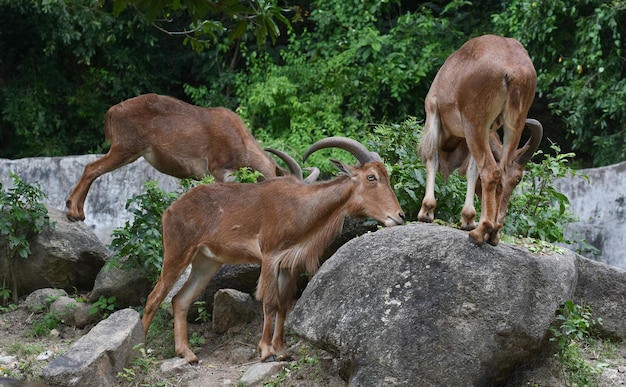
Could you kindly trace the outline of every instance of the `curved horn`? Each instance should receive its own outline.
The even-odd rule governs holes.
[[[543,128],[540,122],[534,119],[526,119],[526,124],[529,128],[531,132],[531,135],[525,146],[529,146],[528,150],[519,156],[516,160],[517,163],[521,165],[528,163],[538,148],[542,138],[543,134]]]
[[[315,167],[311,167],[307,168],[304,168],[310,172],[310,175],[303,181],[308,184],[315,182],[319,178],[320,174],[321,173],[319,168]]]
[[[265,148],[264,150],[277,156],[286,163],[292,175],[293,175],[300,180],[304,180],[303,176],[303,172],[298,162],[285,152],[272,148]]]
[[[303,155],[303,162],[314,152],[320,149],[334,147],[348,151],[355,156],[361,165],[365,164],[372,161],[381,161],[379,156],[375,153],[371,152],[361,143],[353,139],[345,137],[328,137],[320,140],[314,143]]]

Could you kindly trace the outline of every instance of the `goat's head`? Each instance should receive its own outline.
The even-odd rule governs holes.
[[[498,223],[502,225],[504,224],[507,209],[509,200],[514,190],[523,178],[524,168],[538,148],[543,135],[543,128],[540,122],[534,119],[526,119],[526,125],[530,131],[530,137],[524,146],[518,149],[515,155],[514,161],[509,165],[502,179],[503,188],[499,214],[498,215]],[[494,157],[499,161],[500,157],[500,153],[494,149]]]
[[[320,149],[334,147],[348,151],[355,156],[360,165],[352,166],[337,160],[331,160],[335,167],[350,178],[354,186],[352,207],[349,213],[354,216],[361,217],[372,217],[389,227],[403,224],[405,216],[391,186],[388,173],[378,154],[370,151],[363,145],[357,141],[346,137],[329,137],[321,140],[313,144],[305,153],[303,157],[303,162],[314,152]]]

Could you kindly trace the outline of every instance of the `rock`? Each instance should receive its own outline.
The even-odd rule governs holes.
[[[507,244],[477,246],[468,241],[467,232],[432,224],[421,223],[377,231],[350,241],[325,263],[311,281],[288,318],[288,324],[296,333],[336,356],[351,385],[503,385],[525,364],[540,357],[548,344],[548,331],[560,303],[574,299],[594,305],[603,313],[608,310],[615,313],[603,315],[594,310],[594,316],[601,317],[615,334],[626,317],[626,312],[602,307],[599,299],[602,288],[620,293],[626,283],[626,276],[620,269],[601,266],[611,274],[601,275],[597,265],[568,250],[562,254],[550,253],[533,254],[524,248]],[[587,271],[599,274],[597,287],[590,283],[593,277]],[[607,305],[613,305],[624,293],[613,295]],[[587,289],[576,291],[582,283]]]
[[[62,320],[64,324],[74,326],[81,329],[90,324],[94,323],[99,319],[99,315],[97,313],[91,314],[89,311],[91,306],[85,303],[79,302],[75,299],[66,296],[62,296],[52,303],[50,307],[50,312],[57,318]]]
[[[17,294],[22,295],[29,294],[35,290],[43,288],[56,288],[68,290],[88,290],[92,288],[94,280],[108,257],[109,253],[92,231],[81,223],[69,222],[61,211],[48,207],[50,219],[56,225],[51,229],[47,228],[30,240],[31,255],[24,259],[20,258],[19,269],[14,271],[17,284]],[[8,258],[0,255],[0,272],[7,274],[10,270]]]
[[[246,264],[242,265],[223,265],[222,267],[201,294],[200,299],[205,302],[206,307],[212,311],[215,294],[219,289],[233,289],[253,295],[256,291],[256,287],[260,271],[260,265],[256,264]],[[190,311],[190,318],[195,315],[195,311]]]
[[[124,270],[113,267],[103,267],[98,274],[95,280],[93,288],[89,294],[88,301],[92,303],[98,301],[101,296],[108,297],[113,296],[117,297],[115,303],[116,308],[126,308],[132,306],[143,306],[147,297],[152,289],[153,285],[148,279],[142,276],[140,270],[136,269],[132,270]]]
[[[625,279],[626,271],[603,263],[594,261],[578,256],[576,262],[578,277],[574,301],[581,305],[587,305],[591,307],[593,315],[602,317],[602,325],[597,328],[608,338],[626,338],[626,330],[624,305],[626,305],[626,283]]]
[[[247,324],[255,317],[256,303],[250,295],[233,289],[223,289],[215,292],[212,317],[212,330],[218,333],[224,333],[230,328],[239,324]]]
[[[52,385],[73,386],[106,386],[117,385],[116,375],[124,369],[139,354],[132,349],[137,345],[144,342],[144,332],[141,323],[139,313],[131,309],[125,309],[116,312],[96,325],[90,332],[74,343],[66,353],[56,357],[43,369],[40,376],[47,383]]]
[[[63,289],[41,288],[43,289],[38,289],[28,295],[24,301],[23,306],[32,312],[42,312],[47,311],[51,304],[58,298],[63,296],[67,296],[67,292]]]
[[[266,363],[258,363],[250,367],[242,376],[239,380],[238,385],[247,386],[262,386],[264,381],[280,372],[289,365],[289,362],[270,362]]]

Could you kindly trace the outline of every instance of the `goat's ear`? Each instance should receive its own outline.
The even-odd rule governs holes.
[[[353,173],[352,173],[354,168],[349,165],[342,162],[338,160],[332,159],[330,159],[331,163],[341,172],[351,177]]]

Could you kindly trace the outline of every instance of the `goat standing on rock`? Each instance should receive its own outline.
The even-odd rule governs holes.
[[[249,167],[262,173],[266,179],[285,173],[261,148],[238,115],[227,108],[205,108],[192,105],[171,97],[154,94],[145,94],[124,101],[110,108],[105,117],[105,137],[110,143],[110,150],[102,157],[86,166],[81,178],[66,201],[68,219],[74,220],[85,220],[83,207],[91,184],[100,176],[135,161],[141,156],[156,169],[165,174],[178,178],[202,178],[212,174],[217,182],[234,180],[233,175],[242,167]]]
[[[370,152],[357,141],[340,136],[319,140],[306,151],[304,160],[313,152],[322,148],[335,147],[350,151],[361,164],[355,167],[333,160],[334,165],[345,174],[332,180],[310,184],[292,176],[267,180],[256,184],[218,183],[196,187],[182,196],[167,209],[162,217],[164,254],[161,276],[147,301],[142,321],[146,333],[159,306],[187,266],[191,264],[190,276],[173,300],[175,352],[190,363],[199,361],[188,345],[187,315],[190,305],[210,281],[224,263],[233,264],[262,263],[256,297],[263,302],[264,322],[262,338],[258,347],[262,362],[286,357],[283,330],[287,312],[293,304],[297,276],[303,268],[312,274],[317,270],[323,251],[342,228],[345,216],[362,217],[371,216],[389,227],[404,224],[404,214],[391,187],[387,171],[377,154]],[[275,315],[276,319],[272,335],[272,322]]]
[[[503,187],[505,180],[519,178],[512,170],[512,163],[521,157],[525,157],[530,145],[517,150],[535,92],[536,84],[536,71],[525,48],[517,40],[493,35],[484,35],[468,41],[447,59],[435,77],[425,101],[426,121],[420,147],[427,171],[426,193],[418,217],[420,221],[433,222],[436,203],[434,194],[435,176],[438,168],[442,169],[451,158],[459,157],[462,148],[471,155],[467,169],[468,193],[463,212],[463,228],[470,229],[469,238],[477,244],[489,243],[496,246],[499,242],[499,234],[508,202],[503,200]],[[480,177],[482,210],[478,226],[474,228],[473,194],[478,179]],[[496,149],[500,143],[495,131],[502,126],[504,132],[501,150]]]

